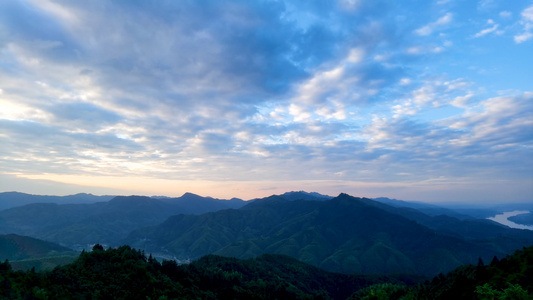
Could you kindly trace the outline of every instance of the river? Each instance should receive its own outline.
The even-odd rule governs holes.
[[[533,230],[533,226],[518,224],[513,222],[507,219],[509,218],[517,215],[529,213],[529,211],[523,211],[515,210],[517,211],[505,212],[486,219],[488,219],[494,221],[512,228],[521,229]]]

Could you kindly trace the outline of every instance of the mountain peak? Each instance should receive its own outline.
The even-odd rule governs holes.
[[[322,201],[329,200],[333,198],[333,197],[321,194],[316,192],[296,191],[292,191],[279,195],[279,196],[284,198],[288,200],[305,200]]]
[[[204,197],[190,192],[186,192],[180,197],[178,198],[187,199],[195,199],[212,198],[210,197]]]

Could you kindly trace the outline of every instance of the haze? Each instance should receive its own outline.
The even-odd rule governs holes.
[[[133,194],[178,196],[187,191],[217,198],[238,197],[248,199],[293,190],[308,190],[336,196],[341,192],[368,197],[386,196],[401,199],[434,202],[524,202],[533,201],[533,6],[531,1],[456,1],[165,1],[19,1],[0,1],[0,190],[59,195],[87,192],[99,194]]]

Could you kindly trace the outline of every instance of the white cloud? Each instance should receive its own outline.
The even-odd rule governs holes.
[[[399,84],[402,86],[410,85],[412,82],[413,81],[409,78],[402,78],[401,80],[400,78]]]
[[[423,36],[430,35],[433,31],[433,27],[427,25],[415,30],[416,35],[417,34]]]
[[[297,97],[298,101],[309,104],[315,103],[322,100],[322,96],[326,93],[333,89],[337,89],[339,81],[341,81],[343,76],[345,72],[345,68],[342,64],[331,69],[323,71],[319,71],[315,73],[313,77],[301,84],[298,88],[298,95]]]
[[[450,23],[453,19],[453,15],[450,13],[446,13],[445,15],[440,18],[436,21],[428,24],[414,31],[417,35],[424,36],[430,35],[430,34],[438,28],[442,26]]]
[[[0,119],[12,120],[16,120],[20,121],[25,120],[45,120],[49,118],[49,116],[46,112],[24,104],[15,102],[5,99],[0,98],[0,106],[2,109],[0,112]]]
[[[307,112],[303,106],[300,106],[295,104],[291,104],[289,107],[289,113],[294,117],[294,121],[297,122],[304,122],[309,120],[311,116],[312,115],[308,112]]]
[[[431,50],[431,52],[436,53],[441,53],[445,51],[446,50],[442,47],[436,46],[438,47],[433,47]]]
[[[448,81],[434,79],[430,80],[426,80],[422,86],[415,88],[404,98],[399,98],[394,102],[398,103],[390,108],[394,118],[402,118],[406,116],[412,116],[422,111],[448,105],[452,105],[460,107],[466,103],[469,99],[473,97],[472,93],[468,91],[469,83],[462,79],[452,80]]]
[[[416,46],[412,46],[414,47],[410,47],[405,51],[409,54],[415,55],[422,54],[424,50],[423,49],[422,47]]]
[[[76,14],[65,7],[59,4],[49,0],[30,0],[29,2],[34,6],[44,11],[65,22],[68,26],[72,26],[78,22],[78,18]]]
[[[387,61],[390,57],[390,55],[382,54],[378,54],[374,56],[374,60],[378,62],[383,62]]]
[[[357,10],[361,4],[361,0],[339,0],[339,6],[343,9],[350,12],[353,12]]]
[[[505,18],[510,18],[512,15],[512,13],[508,11],[501,11],[499,14],[500,17]]]
[[[464,146],[475,144],[479,146],[501,148],[500,146],[506,144],[516,144],[516,148],[522,145],[532,145],[531,136],[527,133],[529,128],[533,125],[530,115],[533,111],[533,93],[524,93],[522,96],[512,97],[514,96],[491,98],[480,102],[478,106],[468,108],[464,115],[449,124],[450,128],[462,130],[465,132],[461,137],[452,141],[453,144]]]
[[[424,46],[413,46],[406,49],[405,52],[410,55],[423,55],[432,53],[435,54],[439,54],[445,52],[452,44],[445,42],[443,46],[428,45]]]
[[[523,19],[530,22],[533,22],[533,6],[531,6],[523,10],[521,14]]]
[[[525,42],[530,39],[533,38],[533,5],[521,11],[521,20],[520,22],[523,27],[523,32],[520,34],[514,36],[514,39],[515,43],[519,44]]]
[[[61,2],[33,1],[0,3],[0,25],[7,38],[0,42],[0,104],[4,110],[0,111],[0,172],[35,175],[51,179],[76,174],[96,184],[112,185],[112,178],[138,176],[156,184],[165,177],[165,191],[171,190],[176,182],[187,187],[190,179],[222,185],[239,180],[285,182],[287,187],[304,180],[358,179],[360,187],[370,182],[374,187],[411,185],[397,182],[407,179],[422,183],[433,178],[457,178],[456,173],[498,174],[508,167],[516,167],[514,160],[506,161],[512,151],[523,160],[525,133],[507,131],[510,138],[491,131],[501,124],[506,131],[514,115],[523,123],[522,132],[529,126],[520,111],[504,105],[492,105],[504,112],[507,120],[494,113],[479,115],[489,110],[490,105],[477,105],[484,87],[472,88],[467,80],[444,80],[443,72],[472,76],[460,66],[474,55],[475,41],[458,34],[466,22],[457,22],[457,29],[428,38],[405,40],[405,32],[423,36],[438,33],[462,15],[440,10],[432,23],[420,23],[420,14],[435,10],[434,1],[410,3],[400,6],[379,6],[361,1],[327,2],[288,2],[284,5],[276,1],[212,2],[167,2],[155,5],[145,2]],[[496,21],[490,20],[479,36],[497,33]],[[530,19],[526,9],[522,20],[525,29]],[[485,15],[471,15],[472,20],[486,19]],[[26,19],[45,26],[27,26]],[[505,168],[492,166],[496,157]],[[454,1],[454,8],[462,6],[464,1]],[[490,181],[492,175],[485,175],[477,178]],[[136,179],[120,184],[125,189]],[[487,144],[486,148],[476,146],[476,142]],[[461,60],[450,61],[461,53]],[[517,35],[518,41],[530,38]]]
[[[532,38],[533,38],[533,33],[531,32],[524,32],[524,33],[517,35],[514,36],[514,41],[518,44],[522,43]]]
[[[481,37],[490,33],[494,32],[498,29],[499,25],[498,24],[494,24],[492,27],[484,29],[480,31],[473,36],[476,38]]]
[[[346,119],[346,105],[353,101],[357,100],[360,96],[353,92],[359,84],[361,74],[358,73],[356,67],[364,62],[367,53],[362,47],[356,47],[350,49],[344,59],[324,70],[319,69],[315,71],[310,78],[302,82],[295,87],[295,94],[290,100],[291,104],[289,108],[290,113],[294,116],[294,121],[298,122],[309,121],[314,113],[316,117],[320,117],[326,120],[331,119],[342,120]],[[373,93],[370,86],[364,88],[369,93]],[[305,111],[302,109],[306,107]]]
[[[347,61],[351,63],[357,63],[361,62],[364,58],[365,56],[365,52],[363,49],[359,48],[355,48],[351,49],[348,56]]]
[[[466,104],[474,95],[471,93],[468,94],[463,96],[458,96],[453,99],[450,104],[454,106],[463,108],[467,108],[468,107]]]
[[[447,13],[446,15],[438,19],[434,24],[437,25],[444,25],[450,23],[452,20],[452,15],[451,13]]]
[[[340,101],[330,100],[328,104],[329,105],[324,105],[316,110],[315,113],[320,116],[321,116],[327,120],[330,119],[342,120],[346,119],[346,112],[344,104]]]

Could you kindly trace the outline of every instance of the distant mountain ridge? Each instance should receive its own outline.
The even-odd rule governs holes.
[[[229,200],[204,197],[187,192],[180,197],[113,196],[96,196],[89,194],[79,194],[68,196],[43,196],[12,192],[0,193],[0,200],[6,206],[13,206],[8,209],[0,210],[0,234],[16,233],[51,241],[80,250],[92,244],[99,243],[110,245],[116,245],[134,229],[159,224],[172,215],[185,214],[200,214],[227,209],[237,209],[256,200],[245,201],[234,197]],[[332,198],[316,193],[289,192],[279,196],[287,200],[303,199],[308,200],[326,200]],[[20,204],[35,201],[29,204]]]
[[[290,201],[298,200],[319,201],[325,201],[333,199],[334,197],[326,195],[325,195],[315,192],[295,191],[291,191],[280,195],[279,196],[287,200],[292,200]]]
[[[429,204],[409,202],[386,198],[371,199],[354,197],[343,193],[336,197],[301,191],[292,192],[244,201],[240,199],[223,200],[186,193],[180,197],[117,196],[107,201],[79,204],[35,203],[0,211],[0,234],[15,233],[54,242],[77,250],[86,249],[97,243],[109,246],[130,245],[162,257],[187,261],[209,254],[246,258],[268,253],[287,255],[327,270],[348,273],[406,273],[433,275],[437,272],[444,272],[462,263],[475,263],[479,257],[489,261],[495,255],[500,256],[533,244],[533,231],[511,229],[488,220],[478,219]]]
[[[507,251],[500,246],[510,241],[525,246],[533,245],[533,232],[527,232],[522,236],[511,229],[506,230],[507,238],[498,238],[499,232],[478,239],[449,234],[443,231],[430,228],[399,214],[405,211],[368,199],[342,194],[328,201],[287,200],[280,194],[256,200],[237,210],[227,210],[198,215],[176,215],[157,226],[136,230],[124,242],[152,253],[165,253],[183,260],[197,258],[207,254],[212,254],[242,258],[248,258],[267,253],[283,254],[330,271],[349,273],[413,273],[430,275],[449,270],[463,263],[475,263],[479,257],[490,260],[494,255],[503,255]],[[479,226],[495,225],[488,221]],[[455,219],[454,225],[460,224],[461,220]],[[429,224],[432,217],[425,215]]]
[[[518,224],[533,226],[533,212],[529,212],[529,213],[522,214],[515,216],[509,218],[509,220]]]
[[[465,219],[472,218],[472,216],[467,215],[459,213],[451,209],[445,208],[441,206],[431,204],[422,202],[417,202],[392,199],[385,197],[380,197],[374,198],[372,200],[395,207],[402,208],[408,208],[415,209],[419,211],[431,216],[446,215],[451,216],[455,218],[461,219]]]
[[[246,202],[240,199],[222,200],[186,193],[182,197],[161,199],[142,196],[117,196],[108,201],[86,204],[33,203],[0,211],[0,234],[16,233],[55,242],[79,250],[86,248],[91,244],[100,243],[108,245],[116,245],[133,230],[142,227],[156,225],[172,215],[183,214],[198,214],[225,209],[242,207]]]
[[[2,192],[0,195],[0,210],[2,210],[14,207],[21,206],[34,203],[45,203],[68,204],[73,204],[94,203],[99,202],[108,201],[115,197],[110,195],[98,196],[90,194],[85,193],[81,193],[73,195],[63,196],[35,195],[17,192]]]

